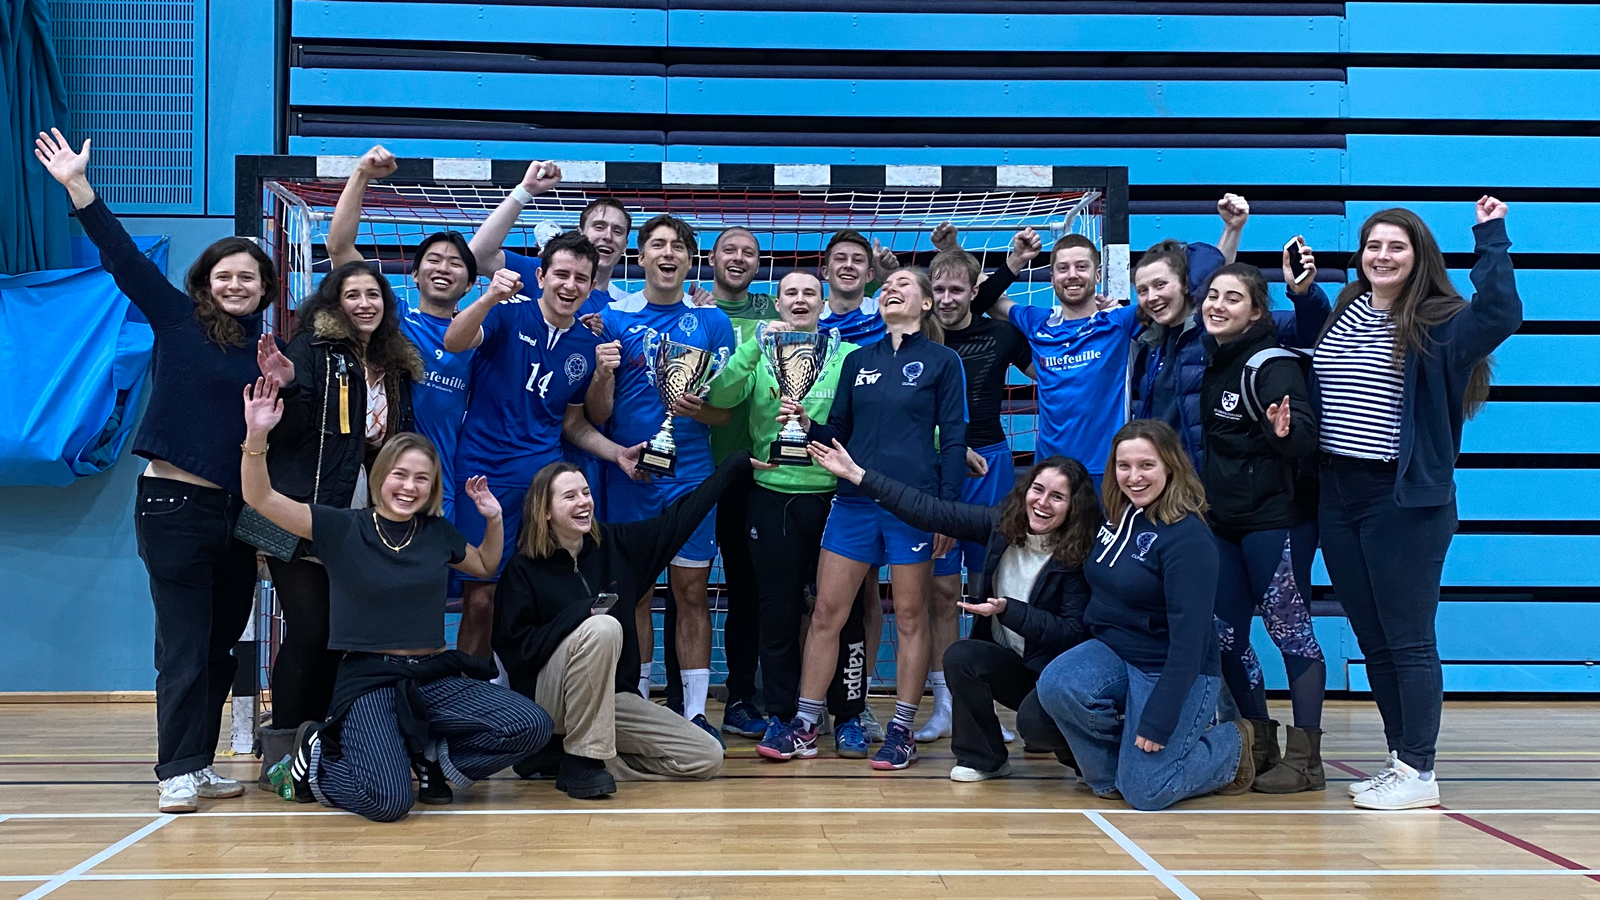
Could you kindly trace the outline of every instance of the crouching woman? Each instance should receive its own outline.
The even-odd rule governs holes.
[[[533,701],[487,682],[496,674],[492,664],[445,648],[444,615],[449,567],[478,578],[495,572],[501,551],[501,510],[482,477],[470,479],[465,490],[489,524],[482,546],[468,546],[456,528],[441,516],[442,490],[438,453],[427,439],[409,432],[390,438],[371,467],[372,508],[348,509],[296,502],[273,489],[265,462],[267,437],[283,413],[276,380],[264,377],[245,389],[246,434],[241,471],[245,501],[274,523],[307,541],[326,568],[330,586],[329,647],[343,652],[327,722],[303,722],[296,731],[291,769],[296,800],[321,802],[381,822],[403,818],[413,805],[412,773],[416,772],[422,803],[449,803],[452,784],[464,788],[544,746],[552,730],[550,717]]]

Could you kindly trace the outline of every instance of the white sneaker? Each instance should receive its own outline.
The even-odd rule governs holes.
[[[198,805],[198,793],[195,773],[189,773],[161,780],[159,784],[159,793],[158,810],[163,813],[187,813],[196,812]]]
[[[885,739],[884,729],[877,719],[871,706],[867,705],[859,718],[869,743],[883,743]]]
[[[1003,764],[1000,768],[992,772],[983,772],[973,768],[959,765],[952,768],[950,772],[950,781],[968,783],[979,782],[997,778],[1007,777],[1012,773],[1008,762]]]
[[[1375,810],[1402,810],[1432,807],[1439,804],[1440,798],[1437,779],[1423,780],[1417,770],[1397,760],[1397,767],[1390,778],[1355,797],[1354,804],[1359,808]]]
[[[1354,797],[1375,787],[1393,777],[1394,768],[1399,764],[1397,752],[1391,751],[1382,769],[1373,776],[1353,783],[1348,788],[1349,796]]]
[[[952,713],[950,709],[941,707],[936,704],[931,717],[925,725],[914,734],[914,739],[918,742],[929,742],[951,737],[952,730]]]
[[[199,797],[207,799],[223,799],[241,796],[245,789],[240,782],[220,776],[210,765],[194,773],[194,779]]]

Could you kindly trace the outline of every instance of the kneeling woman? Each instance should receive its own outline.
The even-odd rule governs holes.
[[[839,478],[859,486],[863,493],[912,527],[987,546],[982,570],[974,584],[979,602],[960,602],[958,606],[976,615],[971,638],[954,642],[944,655],[944,669],[953,704],[952,748],[958,762],[949,775],[953,781],[972,782],[1010,775],[1005,743],[994,707],[996,701],[1015,711],[1025,707],[1041,672],[1054,658],[1087,638],[1083,617],[1090,590],[1082,572],[1099,519],[1099,504],[1087,469],[1076,460],[1054,455],[1037,464],[996,507],[941,500],[874,470],[863,470],[837,442],[832,449],[813,444],[812,452],[822,466]],[[1034,736],[1024,731],[1024,741],[1034,744]]]
[[[417,771],[422,802],[449,803],[451,782],[464,788],[544,746],[551,733],[551,718],[533,702],[488,682],[496,673],[492,664],[445,648],[444,615],[449,567],[480,578],[496,570],[501,546],[501,510],[482,477],[469,480],[465,490],[489,524],[484,544],[472,548],[441,514],[442,490],[438,453],[427,439],[413,433],[393,435],[372,465],[372,509],[353,509],[303,504],[274,490],[266,466],[267,436],[284,411],[276,380],[265,377],[246,389],[242,476],[244,500],[275,524],[308,541],[326,568],[330,585],[329,648],[343,651],[328,722],[304,722],[296,731],[292,768],[296,800],[316,800],[381,822],[401,819],[412,807],[411,772]]]
[[[564,735],[556,786],[577,800],[615,793],[617,780],[709,779],[720,771],[724,750],[717,739],[687,719],[640,696],[637,688],[640,648],[633,625],[635,604],[646,593],[735,479],[747,478],[753,463],[747,454],[734,454],[693,491],[671,504],[661,516],[629,523],[597,523],[590,487],[580,467],[566,462],[549,463],[536,474],[527,492],[517,554],[506,566],[496,594],[492,643],[514,690],[549,710],[557,733]]]
[[[1136,809],[1161,810],[1183,799],[1213,792],[1240,793],[1249,790],[1254,777],[1251,724],[1245,720],[1212,725],[1221,682],[1218,644],[1213,618],[1218,561],[1215,543],[1202,517],[1206,505],[1203,488],[1170,425],[1146,418],[1125,424],[1112,443],[1102,497],[1107,517],[1084,571],[1092,593],[1084,618],[1092,638],[1061,655],[1041,673],[1037,689],[1040,702],[1064,733],[1085,783],[1100,797],[1119,795]]]

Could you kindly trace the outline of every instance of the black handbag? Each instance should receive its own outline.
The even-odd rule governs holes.
[[[234,531],[235,537],[255,547],[264,553],[285,561],[293,560],[301,538],[269,520],[252,507],[245,505],[239,514]]]

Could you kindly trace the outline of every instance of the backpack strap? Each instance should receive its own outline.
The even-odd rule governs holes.
[[[1313,357],[1313,352],[1309,350],[1279,347],[1269,347],[1256,352],[1246,362],[1241,374],[1240,394],[1246,410],[1254,421],[1262,421],[1265,417],[1265,406],[1259,397],[1256,381],[1259,370],[1267,363],[1275,359],[1288,359],[1296,361],[1303,367],[1308,367]]]

